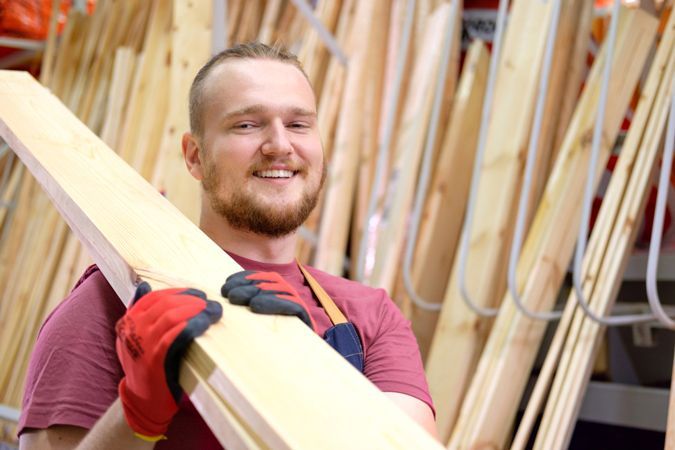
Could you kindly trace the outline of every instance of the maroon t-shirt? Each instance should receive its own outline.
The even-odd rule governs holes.
[[[19,434],[30,428],[44,429],[52,425],[72,425],[90,429],[118,396],[117,387],[123,373],[116,356],[114,325],[126,309],[100,271],[93,266],[87,270],[71,293],[50,315],[42,326],[30,361],[19,426]],[[382,391],[403,393],[421,399],[433,408],[417,344],[408,322],[383,289],[375,289],[313,269],[307,268],[355,327],[364,346],[364,375]],[[167,434],[168,439],[157,444],[156,449],[221,448],[219,444],[185,395]],[[302,297],[316,323],[318,332],[321,336],[332,324],[295,263],[283,264],[261,263],[230,254],[246,270],[276,271],[286,278]]]

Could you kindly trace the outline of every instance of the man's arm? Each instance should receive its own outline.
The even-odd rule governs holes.
[[[129,450],[148,450],[153,448],[155,443],[145,441],[135,436],[125,419],[121,403],[118,398],[90,431],[80,427],[59,425],[45,429],[29,431],[20,436],[20,450],[99,450],[115,448],[123,448]]]
[[[405,394],[393,392],[385,392],[385,395],[389,398],[400,408],[416,422],[426,430],[437,440],[438,436],[436,424],[431,408],[424,402],[412,396]]]

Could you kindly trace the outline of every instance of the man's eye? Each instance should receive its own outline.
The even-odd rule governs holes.
[[[289,124],[290,129],[291,128],[295,128],[300,129],[309,128],[309,126],[307,123],[301,122],[293,122]]]
[[[255,126],[255,124],[248,122],[243,122],[245,123],[240,123],[235,125],[234,128],[239,129],[245,130],[249,129],[253,129]]]

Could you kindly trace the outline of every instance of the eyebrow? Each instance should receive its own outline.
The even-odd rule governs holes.
[[[229,112],[224,115],[223,119],[226,120],[236,117],[251,114],[257,114],[265,112],[271,109],[261,105],[253,105]],[[293,107],[285,109],[285,112],[289,112],[294,115],[315,117],[318,115],[315,111],[299,107]]]

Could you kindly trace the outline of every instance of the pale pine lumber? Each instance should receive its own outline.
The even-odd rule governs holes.
[[[330,59],[332,55],[326,46],[320,39],[318,33],[312,27],[303,40],[298,56],[308,77],[311,82],[315,92],[322,92],[323,88],[323,83],[327,70]],[[322,0],[317,3],[316,13],[327,30],[337,38],[337,25],[341,10],[344,8],[349,8],[349,3],[335,0]]]
[[[625,144],[613,176],[627,184],[620,211],[609,236],[605,236],[607,247],[600,269],[586,278],[590,282],[595,281],[595,286],[589,298],[592,310],[600,316],[610,312],[622,281],[622,275],[633,247],[652,181],[653,170],[657,162],[669,108],[670,91],[675,70],[675,54],[673,50],[673,34],[675,30],[675,21],[671,21],[668,28],[669,36],[665,37],[652,69],[651,85],[647,87],[641,96],[643,103],[653,102],[653,109],[647,123],[643,123],[647,114],[642,115],[637,123],[632,123],[629,133],[630,142]],[[586,317],[582,310],[577,310],[567,337],[561,360],[552,386],[542,423],[547,426],[540,427],[535,444],[537,448],[567,448],[590,376],[596,354],[605,328]],[[640,150],[637,162],[626,161],[621,168],[621,160],[627,151],[627,157],[636,152]],[[629,183],[625,173],[633,168]]]
[[[406,218],[411,209],[418,172],[427,135],[427,130],[433,103],[434,90],[439,73],[443,35],[448,23],[449,10],[452,6],[448,3],[440,6],[429,16],[423,28],[425,30],[421,53],[416,56],[412,69],[411,88],[405,101],[402,120],[394,150],[391,156],[394,165],[389,180],[388,190],[380,217],[375,246],[376,257],[372,270],[365,275],[368,283],[392,292],[399,267],[403,241],[405,234]],[[459,36],[459,30],[455,29],[454,44]],[[455,76],[450,69],[447,76],[451,79]]]
[[[370,27],[376,2],[357,2],[354,27],[351,31],[349,50],[350,58],[344,86],[342,103],[336,127],[334,144],[330,157],[324,197],[325,207],[322,212],[319,229],[321,240],[316,250],[315,266],[332,274],[338,275],[342,274],[354,197],[359,155],[362,143],[360,125],[365,118],[361,102],[365,92],[366,71],[372,61],[368,61],[368,46],[359,45],[358,41],[362,39],[369,40],[372,32]]]
[[[42,59],[40,71],[40,81],[45,85],[49,85],[53,71],[54,63],[54,58],[56,49],[57,29],[57,25],[59,14],[60,14],[61,0],[52,0],[51,5],[51,12],[48,31],[47,39]]]
[[[647,176],[654,163],[654,155],[646,151],[639,150],[647,122],[651,116],[657,89],[662,78],[666,62],[668,47],[672,47],[673,35],[672,30],[662,40],[656,57],[650,69],[650,74],[644,87],[616,168],[613,172],[611,180],[589,242],[582,268],[583,278],[583,291],[586,299],[592,299],[593,290],[598,288],[598,274],[601,269],[600,265],[614,254],[629,251],[634,235],[623,249],[615,249],[616,239],[610,244],[610,233],[616,233],[622,222],[616,218],[618,214],[625,220],[625,212],[619,213],[620,201],[630,207],[628,200],[631,197],[623,192],[632,188],[626,186],[629,175],[633,186],[638,175],[631,175],[631,169],[635,174],[647,170]],[[512,445],[512,449],[524,449],[530,437],[537,418],[545,399],[565,345],[565,355],[564,359],[568,360],[572,349],[570,342],[575,342],[583,312],[576,307],[576,295],[572,293],[567,302],[563,316],[559,324],[543,365]],[[539,433],[543,435],[551,425],[550,412],[541,423]],[[553,393],[548,401],[551,405],[559,395]],[[626,224],[628,230],[636,227],[636,222]],[[615,284],[619,278],[615,273],[615,278],[606,281]],[[631,214],[635,217],[640,217],[634,210]],[[570,331],[574,317],[575,328]],[[559,421],[554,428],[558,431]],[[644,190],[645,186],[636,188]]]
[[[190,86],[199,69],[206,63],[210,55],[212,10],[212,2],[187,2],[183,0],[174,0],[171,33],[170,91],[169,108],[163,128],[163,134],[154,171],[153,184],[187,217],[195,223],[199,221],[200,185],[186,169],[181,148],[181,134],[190,129],[188,114],[188,101]]]
[[[240,18],[239,19],[238,30],[235,38],[235,42],[242,43],[251,41],[256,37],[260,19],[260,1],[254,1],[247,0],[244,3]]]
[[[276,22],[278,18],[282,2],[281,0],[267,0],[258,33],[257,41],[268,44],[272,44],[272,35]]]
[[[121,126],[126,109],[130,89],[136,65],[136,56],[134,50],[125,46],[121,46],[116,49],[108,95],[109,100],[106,107],[106,112],[100,137],[107,145],[113,149],[117,149]]]
[[[580,216],[579,205],[582,194],[585,172],[599,94],[600,64],[605,58],[604,50],[595,63],[586,87],[573,117],[569,130],[529,232],[519,261],[517,285],[525,305],[534,310],[545,311],[552,307],[572,253]],[[480,444],[500,448],[504,445],[514,418],[545,328],[545,322],[531,320],[517,311],[508,293],[504,299],[465,399],[449,447],[464,448]],[[598,169],[595,175],[596,185],[641,71],[656,30],[656,21],[643,11],[622,11],[610,85]],[[504,390],[504,380],[508,380],[509,388]]]
[[[10,209],[17,206],[11,202],[15,199],[17,192],[21,185],[21,180],[23,172],[23,165],[15,163],[11,170],[7,183],[0,199],[0,238],[1,240],[4,227],[8,225],[9,220],[8,220]]]
[[[81,45],[77,54],[77,68],[74,74],[73,82],[67,85],[67,91],[62,97],[66,105],[73,111],[78,112],[87,82],[89,74],[95,61],[95,51],[99,41],[101,31],[106,28],[107,17],[113,5],[113,0],[104,0],[99,2],[92,16],[86,20],[85,35],[80,41]]]
[[[589,2],[584,0],[564,0],[561,6],[548,83],[547,94],[544,105],[539,138],[536,144],[537,153],[533,170],[532,186],[528,194],[528,209],[525,223],[529,224],[538,204],[547,180],[556,152],[553,147],[555,134],[564,97],[564,89],[569,76],[568,69],[573,48],[575,35],[580,17],[579,12],[583,10]]]
[[[323,144],[325,161],[330,161],[332,153],[337,118],[342,99],[341,93],[343,88],[346,75],[346,67],[336,58],[330,58],[321,90],[317,100],[318,106],[318,126]],[[346,51],[350,48],[351,29],[356,9],[356,0],[344,0],[339,15],[335,36],[341,47]],[[319,229],[326,189],[322,189],[317,205],[303,225],[310,232],[315,232]],[[305,239],[300,239],[297,246],[296,255],[301,262],[309,262],[313,257],[313,244]]]
[[[514,218],[517,192],[519,187],[525,152],[529,135],[537,85],[552,5],[530,0],[519,0],[513,4],[497,74],[491,116],[491,123],[488,129],[483,163],[481,168],[470,240],[466,274],[466,285],[476,304],[485,307],[494,307],[502,297],[505,289],[506,263]],[[441,439],[446,442],[449,438],[490,326],[490,321],[480,318],[465,306],[459,290],[459,266],[457,253],[426,363],[427,373],[432,394],[437,400],[437,421]]]
[[[382,98],[384,86],[388,24],[388,18],[390,11],[390,2],[382,2],[377,4],[377,8],[374,12],[371,24],[372,32],[369,42],[367,59],[372,62],[368,66],[364,75],[366,85],[364,89],[361,105],[363,112],[362,129],[360,151],[357,171],[353,211],[351,215],[350,246],[350,254],[358,255],[364,228],[367,222],[367,213],[378,154],[379,144],[379,122],[382,115]],[[355,274],[358,258],[354,256],[351,260],[350,273]]]
[[[152,8],[143,46],[143,55],[139,61],[125,120],[119,144],[119,151],[122,158],[131,163],[147,180],[151,178],[154,167],[154,161],[161,138],[161,129],[166,116],[168,99],[168,66],[170,51],[170,34],[172,11],[172,4],[164,1],[152,0]]]
[[[546,171],[550,171],[554,165],[556,156],[564,138],[571,118],[581,90],[581,86],[586,74],[587,68],[587,60],[591,37],[591,28],[594,12],[594,5],[590,2],[582,2],[579,8],[579,17],[574,36],[574,43],[570,51],[568,67],[565,70],[566,78],[563,97],[559,113],[553,140],[553,145],[550,160],[550,168]]]
[[[2,71],[0,75],[0,93],[4,100],[0,108],[0,134],[18,154],[50,195],[73,229],[85,243],[120,298],[129,299],[135,283],[144,278],[156,288],[180,284],[202,288],[214,297],[227,274],[239,270],[234,262],[74,117],[64,106],[26,74]],[[190,348],[189,357],[212,362],[213,372],[201,374],[208,384],[257,434],[266,445],[273,448],[441,448],[438,444],[319,338],[294,318],[256,316],[245,309],[223,304],[224,318]],[[97,186],[97,192],[92,193],[90,186]],[[335,429],[350,431],[336,434]]]
[[[444,296],[462,224],[478,136],[481,111],[486,85],[489,60],[489,53],[483,41],[477,40],[470,45],[454,101],[453,108],[438,163],[437,162],[420,224],[419,236],[413,262],[412,275],[416,292],[426,300],[440,303]],[[427,355],[439,313],[412,306],[412,325],[424,359]]]

